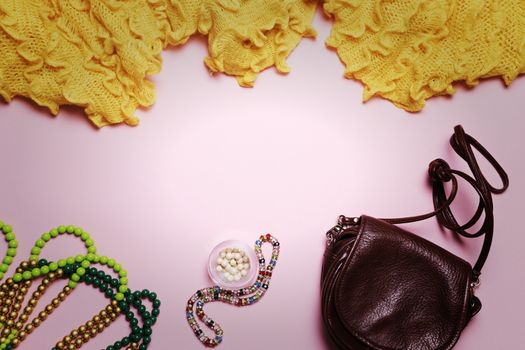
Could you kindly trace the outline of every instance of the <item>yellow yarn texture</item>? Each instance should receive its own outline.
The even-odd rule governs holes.
[[[289,72],[285,60],[303,37],[312,37],[316,34],[311,24],[317,5],[315,0],[13,0],[0,0],[0,93],[7,102],[18,95],[27,97],[56,114],[60,105],[76,105],[82,107],[91,121],[98,127],[120,123],[137,125],[136,108],[151,106],[155,98],[154,87],[147,77],[160,71],[162,62],[160,54],[165,47],[185,44],[190,36],[199,33],[208,36],[209,56],[204,60],[211,71],[235,76],[241,86],[252,86],[258,73],[271,66],[284,73]],[[473,86],[483,77],[501,76],[507,85],[519,74],[525,72],[525,0],[325,0],[322,10],[335,21],[327,45],[335,49],[345,66],[345,77],[360,80],[364,85],[364,100],[380,95],[408,111],[420,111],[430,96],[454,93],[452,83],[459,80]]]
[[[276,0],[237,1],[233,0],[0,0],[0,93],[7,102],[17,95],[28,97],[40,105],[48,108],[56,115],[60,105],[72,104],[83,107],[90,120],[98,127],[124,122],[129,125],[137,125],[138,119],[134,114],[138,106],[150,106],[154,101],[154,86],[146,77],[161,71],[161,51],[169,45],[179,45],[185,43],[191,35],[198,32],[208,36],[210,56],[204,59],[210,70],[235,76],[242,86],[251,86],[258,72],[273,65],[281,72],[289,71],[284,61],[303,36],[315,36],[311,23],[316,5],[316,1]]]
[[[428,97],[454,93],[453,81],[465,81],[467,85],[474,86],[483,78],[501,76],[507,85],[521,73],[525,73],[525,0],[327,0],[324,5],[324,12],[335,20],[327,45],[335,49],[346,66],[345,77],[363,81],[365,101],[376,95],[390,100],[399,107],[412,112],[422,110]]]

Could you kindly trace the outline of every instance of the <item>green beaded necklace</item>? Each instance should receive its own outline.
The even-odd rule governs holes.
[[[69,279],[68,285],[59,296],[63,299],[80,283],[85,283],[99,289],[113,302],[104,310],[86,324],[90,325],[100,321],[100,315],[112,317],[104,319],[105,325],[98,322],[98,327],[102,330],[121,313],[125,313],[126,319],[130,324],[131,330],[130,335],[108,346],[105,350],[114,350],[123,348],[145,350],[151,342],[152,328],[160,312],[160,303],[155,293],[147,290],[132,292],[127,287],[127,272],[115,260],[102,256],[96,255],[96,248],[89,234],[80,228],[72,226],[60,226],[44,234],[36,242],[31,251],[29,262],[21,264],[14,275],[1,285],[0,293],[5,290],[14,297],[19,288],[22,301],[27,289],[23,286],[29,286],[34,279],[44,277],[43,283],[33,295],[45,290],[49,284],[58,277]],[[72,234],[80,238],[86,246],[87,254],[51,262],[44,259],[39,259],[42,250],[47,242],[62,234]],[[26,336],[32,329],[40,324],[54,308],[60,304],[60,299],[56,298],[36,319],[22,330],[23,323],[17,323],[14,330],[4,329],[2,333],[8,336],[0,339],[0,349],[11,350],[20,344],[20,334]],[[2,265],[0,265],[1,279],[7,271],[16,253],[16,249],[18,245],[11,227],[0,222],[0,231],[4,234],[9,247]],[[90,335],[86,333],[87,327],[82,325],[78,330],[74,330],[52,349],[57,350],[66,349],[64,341],[77,340],[69,347],[78,348],[89,339]],[[106,265],[112,269],[120,278],[113,278],[101,270],[91,267],[92,264]],[[142,303],[142,299],[148,299],[153,305],[150,313]],[[136,309],[141,319],[143,327],[139,327],[135,313],[131,311],[132,307]],[[12,320],[5,325],[0,322],[0,329],[13,324]],[[34,300],[35,305],[39,297]],[[44,278],[47,275],[53,278]],[[81,332],[84,338],[80,338]],[[27,306],[24,311],[28,310]]]

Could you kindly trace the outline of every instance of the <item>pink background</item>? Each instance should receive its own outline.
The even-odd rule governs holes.
[[[495,198],[496,226],[494,244],[477,293],[485,306],[461,337],[456,349],[517,349],[523,346],[525,284],[522,223],[525,180],[523,153],[525,78],[519,78],[508,90],[495,78],[470,91],[459,86],[454,98],[433,98],[421,114],[409,114],[380,99],[361,104],[362,85],[342,78],[343,68],[335,53],[324,48],[331,24],[319,15],[314,22],[320,36],[315,40],[304,40],[288,59],[293,71],[286,78],[270,70],[262,73],[253,89],[240,88],[232,77],[209,75],[202,63],[207,50],[203,38],[194,38],[184,47],[164,52],[164,71],[154,78],[159,101],[149,110],[138,111],[142,120],[139,127],[109,127],[96,131],[76,108],[66,108],[56,119],[22,98],[0,107],[0,157],[2,164],[0,187],[0,217],[13,226],[20,242],[18,261],[28,256],[31,247],[40,234],[60,224],[75,224],[92,233],[100,253],[112,256],[128,269],[131,287],[155,289],[162,301],[161,315],[154,331],[151,349],[202,349],[185,322],[184,311],[187,298],[198,289],[210,285],[206,272],[207,255],[216,244],[228,238],[240,239],[252,244],[260,233],[271,232],[281,240],[281,254],[268,295],[257,305],[242,309],[220,304],[208,305],[207,310],[225,329],[224,349],[327,349],[320,322],[319,279],[325,234],[339,214],[389,216],[415,215],[431,209],[431,196],[426,180],[426,165],[436,157],[445,157],[453,166],[465,168],[447,144],[455,124],[460,123],[495,155],[510,175],[511,190]],[[91,288],[82,286],[19,349],[49,349],[74,326],[78,326],[105,305],[107,300]],[[449,234],[440,232],[434,220],[409,226],[414,231],[473,262],[479,251],[481,239],[459,242]],[[83,251],[79,242],[67,238],[50,244],[42,254],[53,260]],[[86,349],[97,349],[129,333],[122,317],[111,329],[87,344]]]

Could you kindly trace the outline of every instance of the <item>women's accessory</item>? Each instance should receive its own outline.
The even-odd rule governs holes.
[[[22,262],[13,277],[6,280],[0,287],[0,335],[0,349],[13,350],[48,317],[74,289],[80,282],[95,286],[112,302],[89,321],[71,332],[52,349],[77,349],[106,328],[123,312],[132,329],[130,335],[108,346],[105,350],[113,350],[123,348],[145,350],[151,341],[152,328],[159,314],[160,302],[155,294],[146,290],[132,293],[127,287],[127,272],[112,259],[95,255],[96,249],[88,233],[73,226],[61,226],[42,235],[32,249],[29,261]],[[61,234],[73,234],[83,240],[89,254],[62,259],[55,263],[38,258],[46,242]],[[30,322],[29,317],[40,299],[51,283],[61,278],[69,279],[68,285]],[[40,276],[44,278],[21,313],[19,313],[26,295],[33,281]],[[11,227],[0,222],[0,229],[6,236],[10,249],[15,249],[17,244],[11,231]],[[93,262],[108,266],[119,275],[119,280],[90,266]],[[131,310],[131,306],[136,309],[142,321],[142,327],[138,327],[138,321]],[[151,312],[143,305],[141,299],[148,299],[152,304]],[[16,251],[8,251],[8,256],[14,257]]]
[[[169,45],[181,45],[198,32],[208,37],[209,56],[204,61],[212,73],[221,72],[234,76],[241,86],[252,86],[258,74],[272,65],[282,73],[290,71],[285,60],[302,38],[316,36],[311,23],[320,2],[303,0],[199,1],[64,1],[4,0],[0,5],[0,46],[3,54],[0,63],[0,95],[7,101],[18,95],[30,98],[56,115],[60,105],[76,105],[84,109],[89,119],[98,127],[119,123],[138,125],[135,109],[152,105],[155,99],[154,85],[147,77],[161,70],[161,51]],[[453,1],[372,0],[366,1],[326,0],[322,2],[322,11],[335,21],[326,45],[336,50],[345,68],[345,77],[361,81],[364,85],[363,99],[380,96],[409,111],[420,111],[427,99],[435,95],[454,94],[454,81],[464,81],[470,86],[476,86],[481,78],[500,76],[508,86],[520,74],[525,73],[525,51],[523,47],[525,7],[522,0],[483,1],[465,0],[457,7]]]
[[[240,289],[251,285],[254,283],[258,273],[257,257],[255,251],[247,244],[241,241],[229,240],[220,243],[213,249],[209,256],[208,267],[208,273],[213,282],[222,288],[231,289]]]
[[[186,316],[188,323],[196,336],[202,344],[208,347],[215,347],[221,343],[223,339],[223,330],[214,320],[205,314],[203,309],[205,304],[210,302],[219,301],[237,306],[244,306],[251,305],[259,301],[264,295],[268,289],[273,270],[275,267],[279,255],[280,245],[277,239],[271,235],[267,234],[261,236],[255,243],[254,249],[259,263],[259,270],[257,278],[254,284],[249,287],[232,290],[224,289],[219,286],[212,287],[199,290],[188,300],[186,310]],[[272,256],[269,263],[266,266],[264,256],[262,250],[262,243],[268,243],[272,245]],[[195,314],[205,325],[215,333],[214,339],[206,336],[195,318]]]
[[[326,330],[339,348],[356,350],[367,349],[381,350],[392,349],[421,350],[450,349],[454,346],[467,323],[481,308],[481,303],[474,293],[474,288],[479,285],[481,271],[489,252],[494,229],[492,193],[498,194],[504,192],[509,184],[507,174],[492,156],[478,141],[466,134],[461,126],[457,126],[450,142],[453,148],[467,163],[474,177],[453,169],[442,159],[437,159],[429,164],[429,175],[432,183],[434,211],[420,216],[395,219],[378,219],[363,215],[357,218],[340,217],[338,224],[327,233],[327,242],[321,279],[322,295],[322,314]],[[462,236],[472,238],[484,235],[484,241],[479,258],[473,268],[469,263],[432,243],[394,225],[426,219],[437,216],[439,224]],[[463,225],[459,224],[450,207],[457,194],[459,176],[475,189],[480,199],[475,214]],[[502,181],[502,188],[495,188],[484,177],[475,157],[473,148],[479,152],[495,169]],[[446,197],[445,182],[451,182],[450,196]],[[476,226],[475,232],[469,232]]]

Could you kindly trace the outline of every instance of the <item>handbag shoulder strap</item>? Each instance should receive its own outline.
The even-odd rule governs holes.
[[[488,151],[475,139],[466,133],[460,124],[454,128],[454,133],[450,140],[451,146],[460,157],[466,161],[473,175],[473,177],[459,170],[451,169],[447,162],[441,159],[436,159],[429,164],[429,174],[432,185],[434,211],[423,215],[383,220],[393,224],[408,223],[423,220],[436,216],[439,223],[448,229],[464,237],[473,238],[484,235],[484,242],[479,256],[473,268],[473,275],[475,282],[481,273],[482,268],[488,256],[493,238],[494,223],[492,194],[498,194],[504,192],[509,186],[508,176],[502,167]],[[458,186],[457,176],[461,177],[475,189],[479,196],[478,206],[473,216],[465,223],[460,225],[452,212],[450,205],[456,197]],[[497,188],[490,184],[483,174],[472,149],[474,148],[494,167],[502,182],[502,186]],[[447,181],[452,183],[450,193],[447,198],[444,185]],[[479,221],[484,213],[483,223],[473,232],[469,232]]]

